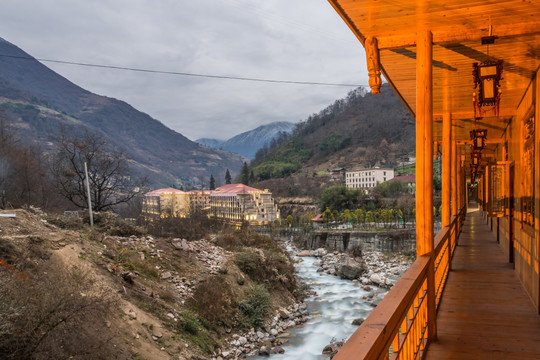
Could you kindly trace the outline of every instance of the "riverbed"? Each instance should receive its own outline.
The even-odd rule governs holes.
[[[328,355],[322,355],[322,349],[333,341],[347,340],[358,327],[351,324],[353,320],[359,318],[365,319],[373,309],[371,301],[362,298],[373,293],[384,294],[387,290],[371,286],[372,291],[367,291],[362,288],[361,284],[317,271],[317,267],[312,264],[318,259],[311,257],[304,257],[302,262],[296,264],[297,275],[300,279],[311,286],[311,290],[316,291],[317,295],[312,295],[305,300],[311,318],[299,327],[288,330],[288,343],[283,345],[285,353],[272,355],[268,357],[257,356],[251,359],[288,359],[303,360],[328,359]]]

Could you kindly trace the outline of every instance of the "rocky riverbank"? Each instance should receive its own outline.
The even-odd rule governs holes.
[[[391,288],[412,263],[414,259],[398,254],[393,256],[389,256],[377,251],[364,252],[359,256],[355,256],[345,253],[336,252],[328,252],[325,248],[320,248],[316,250],[306,250],[297,252],[297,256],[313,256],[319,259],[315,264],[320,271],[346,279],[359,281],[363,285],[373,285],[384,288]]]
[[[306,304],[298,303],[286,308],[282,308],[278,310],[270,323],[262,328],[257,330],[252,328],[247,332],[233,334],[222,349],[218,351],[218,356],[211,359],[215,360],[238,359],[254,356],[268,356],[272,354],[281,354],[285,352],[282,346],[288,342],[288,330],[307,321],[309,317]]]

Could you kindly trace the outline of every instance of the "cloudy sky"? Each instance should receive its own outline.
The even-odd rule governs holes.
[[[3,0],[0,15],[0,36],[37,58],[187,73],[297,81],[356,84],[368,84],[364,49],[326,0],[46,0]],[[75,83],[93,92],[123,100],[193,140],[202,137],[227,138],[273,121],[300,121],[346,95],[353,87],[280,84],[146,73],[58,64],[43,63]]]

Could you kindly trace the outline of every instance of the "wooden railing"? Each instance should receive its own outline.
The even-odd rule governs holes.
[[[424,255],[417,258],[408,270],[393,287],[363,323],[349,339],[334,358],[334,360],[370,359],[377,360],[418,359],[422,358],[428,343],[427,277],[429,264],[432,260],[430,255]],[[451,260],[464,219],[466,211],[464,207],[457,216],[452,217],[450,225],[443,228],[434,238],[435,294],[437,308],[438,307],[450,268]]]

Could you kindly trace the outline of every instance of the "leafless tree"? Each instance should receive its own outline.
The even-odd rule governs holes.
[[[134,180],[131,176],[127,161],[122,151],[111,148],[102,137],[87,132],[83,136],[70,138],[63,134],[58,143],[58,151],[51,165],[52,175],[59,193],[77,207],[82,208],[87,208],[87,194],[84,183],[85,178],[84,163],[87,163],[92,205],[93,210],[98,211],[110,210],[117,205],[128,202],[141,192],[146,180]]]

